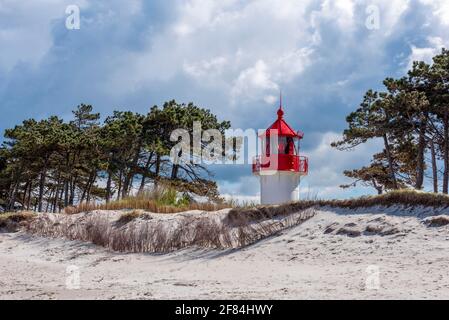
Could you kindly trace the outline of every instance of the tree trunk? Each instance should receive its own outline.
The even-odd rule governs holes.
[[[97,174],[95,170],[92,174],[92,178],[88,188],[87,195],[87,202],[90,202],[91,198],[91,193],[93,185],[94,185],[97,178]]]
[[[75,192],[75,184],[76,178],[71,178],[69,184],[69,205],[72,206],[73,206],[74,202]]]
[[[179,165],[175,164],[173,164],[172,168],[171,179],[173,179],[173,180],[177,178]]]
[[[52,189],[51,188],[50,193],[47,199],[46,208],[45,212],[47,212],[45,213],[49,212],[49,209],[52,202],[51,201],[52,197],[54,193],[54,189]]]
[[[387,135],[385,134],[383,134],[384,145],[385,147],[387,157],[391,178],[393,182],[393,187],[394,189],[398,189],[398,187],[395,173],[393,165],[393,160],[391,155],[390,146],[388,142]]]
[[[74,205],[75,195],[78,177],[78,173],[76,171],[74,175],[73,176],[71,172],[70,185],[70,190],[69,205],[73,206]],[[74,168],[79,160],[81,154],[81,150],[78,150],[78,152],[74,154],[73,158],[72,167],[73,168]]]
[[[73,206],[74,204],[75,194],[77,181],[78,177],[76,173],[70,183],[70,190],[69,205]]]
[[[142,193],[144,190],[144,189],[146,181],[147,173],[151,164],[151,161],[153,157],[153,153],[150,153],[148,157],[148,159],[145,165],[144,171],[142,174],[142,178],[138,193]]]
[[[425,137],[425,132],[426,128],[424,123],[423,121],[420,125],[419,136],[418,146],[417,165],[416,177],[415,188],[419,190],[422,189],[424,180],[424,165],[425,167],[424,158],[425,148],[426,144]]]
[[[39,188],[38,205],[38,209],[37,207],[38,212],[42,212],[43,202],[43,198],[45,185],[47,169],[49,156],[46,156],[44,161],[44,165],[41,171],[39,183]]]
[[[120,200],[121,193],[122,189],[122,170],[119,171],[118,184],[117,201]]]
[[[134,177],[134,173],[131,177],[130,182],[129,180],[128,186],[126,191],[126,195],[125,197],[130,195],[131,193],[131,192],[133,185]]]
[[[70,154],[68,151],[66,154],[66,162],[65,169],[67,170],[66,175],[64,179],[64,207],[67,207],[69,204],[69,182],[71,174],[70,171],[71,171],[70,162]]]
[[[383,193],[383,189],[382,186],[377,185],[376,181],[373,178],[372,181],[374,187],[378,193],[378,195],[381,195]]]
[[[69,181],[66,179],[65,178],[64,185],[64,207],[67,207],[69,204]]]
[[[7,210],[14,210],[15,208],[15,204],[17,196],[18,191],[20,186],[20,181],[22,174],[22,170],[23,166],[21,164],[20,168],[17,169],[13,171],[10,188],[9,190],[8,199]]]
[[[61,204],[63,204],[63,202],[64,198],[63,200],[64,194],[63,189],[61,189],[61,191],[58,196],[59,211],[61,211]]]
[[[14,175],[12,172],[10,179],[10,181],[8,183],[8,191],[6,197],[7,197],[6,202],[6,206],[5,208],[8,212],[10,205],[11,199],[15,185],[14,184]]]
[[[30,210],[31,200],[32,196],[33,182],[31,179],[28,187],[28,195],[26,203],[26,210]]]
[[[106,187],[106,203],[109,203],[111,198],[111,193],[112,177],[112,173],[109,169],[108,171],[108,177]]]
[[[29,186],[31,182],[32,181],[28,180],[25,185],[23,189],[22,206],[22,210],[25,210],[26,208],[27,198],[27,194]]]
[[[448,110],[445,110],[444,115],[443,123],[444,129],[443,153],[444,161],[444,165],[443,184],[443,193],[448,194],[449,171],[449,117]]]
[[[434,193],[438,193],[438,179],[437,164],[436,155],[435,146],[433,141],[430,141],[431,159],[432,163],[432,167],[433,185],[433,189]]]
[[[182,154],[182,150],[179,150],[177,159],[174,159],[175,161],[172,166],[171,179],[177,179],[178,175],[179,167],[179,163],[181,160]]]
[[[92,172],[89,176],[88,181],[87,181],[85,186],[83,190],[82,196],[81,197],[80,202],[83,202],[85,198],[88,203],[89,201],[89,195],[91,187],[92,179],[94,179],[94,173],[96,176],[96,172]]]
[[[135,152],[132,162],[130,166],[124,182],[122,196],[124,198],[128,195],[128,191],[131,189],[134,176],[135,175],[139,160],[142,146],[142,141],[143,140],[139,139]]]
[[[15,208],[16,197],[19,183],[17,180],[11,185],[10,193],[8,198],[9,201],[7,206],[7,210],[9,211],[13,211]]]
[[[63,192],[60,187],[59,188],[61,178],[61,174],[59,172],[56,185],[55,196],[54,196],[52,212],[55,213],[56,213],[56,209],[59,202],[59,197],[60,197],[59,193],[62,192]],[[65,207],[67,207],[66,205]]]
[[[161,157],[158,153],[156,156],[156,163],[155,174],[154,187],[157,188],[159,180],[160,173],[161,161]]]

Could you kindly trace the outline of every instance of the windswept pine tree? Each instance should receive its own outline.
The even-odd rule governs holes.
[[[91,105],[81,104],[73,112],[73,120],[66,122],[55,116],[38,121],[33,119],[26,120],[21,124],[5,131],[5,140],[0,150],[0,207],[4,211],[19,209],[35,210],[41,212],[59,212],[65,207],[95,200],[108,202],[113,199],[121,199],[129,196],[133,189],[142,192],[150,185],[156,185],[162,181],[171,185],[181,192],[188,192],[215,199],[219,196],[216,183],[210,179],[211,174],[202,163],[171,163],[170,152],[175,143],[170,140],[170,134],[174,129],[185,128],[192,136],[193,132],[192,123],[199,120],[203,130],[216,129],[222,133],[231,126],[228,121],[221,122],[208,110],[191,104],[179,104],[173,100],[164,104],[162,108],[155,106],[145,115],[128,111],[116,111],[101,123],[100,114],[94,113]],[[207,143],[203,143],[200,148],[206,147]]]
[[[388,78],[384,80],[385,92],[367,91],[359,108],[347,117],[348,128],[344,130],[342,139],[331,144],[341,150],[348,150],[373,139],[381,139],[384,147],[381,153],[374,155],[372,163],[360,169],[348,170],[343,173],[356,181],[343,187],[353,186],[360,182],[373,187],[380,193],[387,190],[411,187],[419,190],[424,188],[427,169],[431,168],[432,187],[434,192],[439,192],[439,171],[443,172],[441,192],[448,194],[449,181],[449,50],[443,49],[441,53],[433,58],[433,63],[414,62],[412,68],[405,77],[398,79]],[[442,163],[442,168],[438,167]]]

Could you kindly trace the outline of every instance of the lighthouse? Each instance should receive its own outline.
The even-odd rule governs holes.
[[[259,177],[260,183],[260,198],[261,204],[280,204],[299,200],[299,186],[301,177],[307,175],[308,171],[308,158],[299,155],[300,143],[303,137],[303,133],[299,131],[295,131],[288,125],[284,119],[284,112],[282,104],[282,99],[281,97],[276,121],[259,136],[260,142],[259,155],[254,158],[252,166],[253,174]]]

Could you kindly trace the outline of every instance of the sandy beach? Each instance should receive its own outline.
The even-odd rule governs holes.
[[[428,213],[376,208],[359,210],[350,214],[344,210],[321,208],[315,217],[298,226],[283,231],[279,234],[240,250],[209,250],[190,248],[167,254],[120,254],[88,243],[32,236],[23,232],[11,233],[0,233],[0,299],[248,299],[449,299],[449,225],[431,226],[426,221]],[[79,282],[72,282],[79,274]]]

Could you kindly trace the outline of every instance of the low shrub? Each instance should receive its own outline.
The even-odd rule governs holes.
[[[132,221],[142,216],[143,214],[144,213],[140,210],[131,210],[133,211],[123,213],[118,220],[119,223],[127,223]]]
[[[6,213],[0,214],[0,229],[4,229],[8,231],[16,231],[20,228],[19,227],[30,221],[36,217],[36,214],[32,212],[16,212],[12,213]]]

